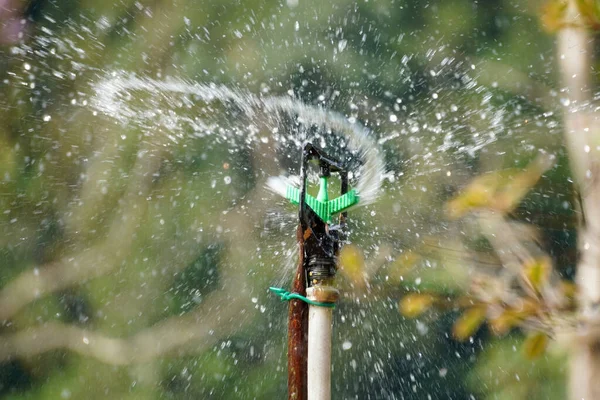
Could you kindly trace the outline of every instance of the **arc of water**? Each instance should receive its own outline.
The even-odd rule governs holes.
[[[276,96],[259,97],[247,91],[232,88],[222,85],[201,83],[172,78],[161,80],[132,76],[126,76],[122,73],[115,74],[92,85],[96,94],[92,103],[97,110],[124,123],[137,122],[142,123],[158,115],[154,110],[136,111],[128,103],[127,97],[131,91],[144,91],[152,94],[177,93],[194,96],[205,103],[218,102],[224,103],[231,102],[251,119],[259,113],[270,115],[275,114],[294,116],[307,125],[319,126],[346,138],[350,149],[358,154],[362,164],[355,173],[357,181],[354,187],[361,199],[360,204],[367,205],[374,201],[379,191],[384,170],[384,164],[377,146],[368,129],[357,123],[351,123],[342,115],[322,108],[311,106],[290,97]],[[170,111],[159,118],[165,126],[173,128],[178,123],[188,124],[198,131],[211,131],[213,127],[198,118],[192,119]],[[268,187],[281,194],[282,181],[277,182],[276,178],[268,181]]]

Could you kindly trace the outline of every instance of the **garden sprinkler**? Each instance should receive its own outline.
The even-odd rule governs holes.
[[[288,333],[288,400],[329,400],[331,396],[331,354],[332,310],[339,296],[338,290],[333,287],[333,279],[337,270],[336,258],[343,241],[343,230],[347,216],[345,211],[358,203],[359,198],[356,190],[348,190],[348,175],[338,160],[327,155],[320,149],[310,143],[306,143],[303,149],[301,169],[301,189],[288,184],[284,196],[293,203],[299,205],[299,225],[297,237],[300,247],[300,254],[298,267],[291,292],[276,288],[270,288],[284,299],[290,301]],[[320,182],[320,188],[316,198],[307,193],[307,171],[311,160],[318,163]],[[341,196],[330,200],[328,193],[328,181],[332,173],[339,174],[341,185]],[[334,224],[333,217],[339,214],[338,221]]]

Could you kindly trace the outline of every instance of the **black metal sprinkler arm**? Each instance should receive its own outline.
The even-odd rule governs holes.
[[[346,213],[341,213],[340,223],[336,225],[331,225],[320,217],[306,204],[307,180],[308,163],[312,160],[318,160],[322,182],[321,191],[327,191],[326,183],[332,172],[339,174],[341,182],[341,195],[348,192],[348,178],[347,173],[341,166],[340,162],[327,155],[320,149],[310,143],[305,143],[301,167],[301,187],[299,207],[299,218],[302,229],[305,233],[304,250],[305,270],[307,287],[329,282],[335,275],[337,269],[335,259],[339,250],[342,239],[342,229],[345,223]]]

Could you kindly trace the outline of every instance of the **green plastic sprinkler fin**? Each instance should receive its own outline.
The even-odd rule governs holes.
[[[305,195],[306,204],[318,215],[321,220],[328,223],[332,222],[332,216],[341,212],[355,205],[359,202],[359,197],[354,189],[353,189],[348,192],[332,200],[327,201],[322,201],[308,194]],[[300,189],[292,186],[288,185],[286,189],[286,198],[296,205],[298,205],[300,201]],[[320,191],[325,191],[322,179]]]
[[[331,223],[333,216],[346,210],[359,202],[359,196],[355,189],[347,191],[340,196],[329,201],[328,190],[328,179],[331,172],[340,172],[343,181],[342,186],[347,186],[347,176],[337,161],[331,159],[325,156],[322,151],[309,143],[305,145],[305,153],[304,157],[305,163],[311,159],[318,159],[321,168],[320,185],[318,194],[316,198],[307,193],[305,195],[305,204],[312,209],[323,222]],[[296,205],[300,204],[301,192],[302,190],[291,185],[286,186],[286,198]],[[302,182],[303,187],[306,183]]]

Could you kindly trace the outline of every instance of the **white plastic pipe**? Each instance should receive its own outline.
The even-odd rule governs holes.
[[[308,333],[307,388],[307,400],[331,400],[331,348],[332,326],[332,308],[315,306],[309,305]]]

